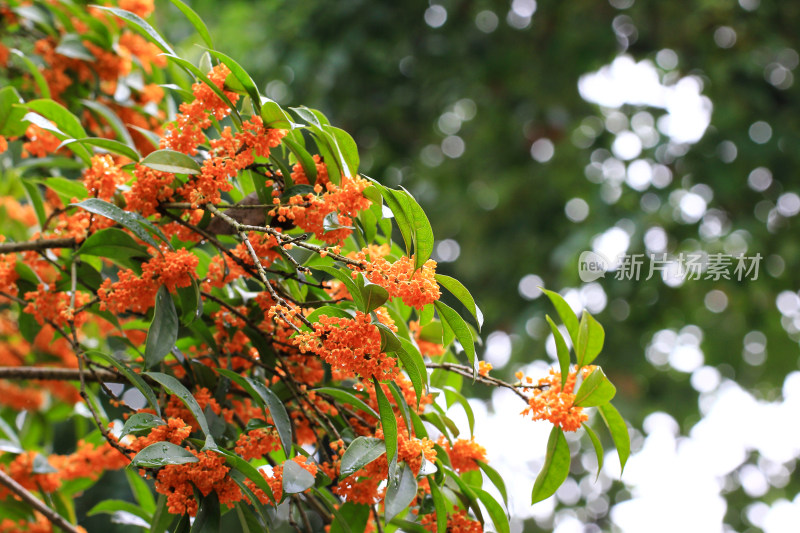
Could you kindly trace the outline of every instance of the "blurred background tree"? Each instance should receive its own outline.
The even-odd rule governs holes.
[[[620,387],[620,409],[640,432],[650,413],[669,412],[685,434],[701,419],[703,395],[713,395],[719,384],[732,379],[758,399],[779,401],[785,376],[798,368],[800,299],[798,295],[797,183],[800,106],[796,84],[798,3],[751,0],[693,0],[670,2],[573,0],[568,2],[442,0],[431,4],[356,0],[273,2],[196,0],[191,4],[210,25],[218,48],[241,61],[270,97],[282,104],[316,106],[354,136],[361,150],[362,172],[408,188],[428,211],[437,239],[436,255],[442,271],[459,277],[473,292],[486,315],[484,356],[502,373],[528,361],[550,358],[542,349],[549,334],[543,317],[548,307],[536,285],[561,291],[576,308],[587,307],[607,326],[606,370]],[[612,258],[619,253],[719,253],[762,257],[758,280],[702,280],[667,284],[657,271],[651,280],[616,280],[614,271],[593,283],[582,283],[578,275],[578,254],[591,248]],[[794,468],[797,452],[773,477],[757,453],[746,457],[724,475],[725,524],[736,531],[757,530],[759,520],[741,511],[758,499],[768,503],[796,496],[800,482],[784,480]],[[156,22],[188,54],[202,54],[192,28],[176,10],[162,9]],[[743,482],[742,469],[755,464],[770,484],[758,491]],[[610,516],[601,510],[575,516],[607,530]],[[632,496],[614,483],[606,509]],[[526,521],[526,532],[552,528],[552,520]],[[578,509],[588,503],[581,498],[571,503]]]

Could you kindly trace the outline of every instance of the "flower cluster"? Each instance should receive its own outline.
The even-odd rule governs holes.
[[[363,196],[363,191],[369,186],[369,182],[359,177],[342,176],[340,185],[327,181],[327,172],[319,174],[313,193],[295,195],[289,198],[288,204],[282,206],[278,198],[273,199],[276,206],[270,214],[280,222],[291,221],[303,230],[314,233],[315,237],[329,244],[337,244],[349,236],[352,232],[353,219],[362,211],[370,207],[371,201]],[[337,225],[326,230],[326,216],[336,213]],[[297,179],[307,179],[304,174]]]
[[[369,281],[382,286],[388,291],[390,296],[401,298],[405,304],[419,309],[439,299],[441,293],[435,277],[437,263],[430,258],[421,268],[415,269],[413,258],[403,256],[392,264],[384,256],[389,251],[373,248],[364,248],[353,257],[365,265],[362,270]],[[354,271],[353,276],[357,275]]]
[[[369,379],[375,377],[380,380],[391,379],[399,373],[395,359],[381,351],[381,335],[377,326],[373,324],[370,316],[358,311],[353,318],[333,317],[321,315],[312,332],[302,332],[294,338],[294,343],[304,353],[310,352],[316,354],[329,364],[344,377],[356,375]]]
[[[440,439],[439,443],[445,450],[448,454],[452,467],[456,472],[462,473],[479,469],[477,461],[486,462],[486,451],[484,447],[475,441],[473,437],[469,439],[459,439],[451,444],[444,439]]]
[[[529,397],[528,405],[521,414],[526,415],[530,414],[533,420],[546,420],[566,431],[577,431],[588,418],[583,408],[574,405],[575,396],[574,391],[577,376],[577,372],[570,372],[563,387],[561,383],[561,373],[551,368],[549,375],[540,379]],[[594,367],[588,366],[581,369],[583,377],[591,373]],[[516,378],[521,379],[523,374],[518,373]],[[527,382],[532,383],[532,378],[526,378]]]
[[[182,249],[175,251],[163,251],[142,265],[142,276],[137,276],[133,271],[128,269],[120,270],[116,282],[106,279],[98,291],[101,309],[108,309],[115,313],[121,313],[126,311],[145,312],[154,305],[156,293],[162,284],[173,293],[177,288],[188,287],[191,283],[192,277],[197,268],[198,258],[186,249]]]

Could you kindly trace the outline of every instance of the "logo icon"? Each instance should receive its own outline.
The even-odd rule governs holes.
[[[603,277],[609,268],[610,261],[601,254],[593,251],[585,251],[580,254],[579,258],[578,271],[580,279],[584,282],[591,282]]]

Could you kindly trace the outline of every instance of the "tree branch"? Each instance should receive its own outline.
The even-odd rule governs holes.
[[[71,524],[63,517],[51,509],[35,496],[12,478],[0,468],[0,484],[4,485],[46,518],[50,522],[54,525],[69,533],[79,533],[79,531],[75,526]]]
[[[75,238],[56,238],[54,239],[39,239],[31,241],[19,242],[6,242],[0,243],[0,255],[5,254],[26,251],[42,251],[47,249],[62,248],[73,248],[77,244]]]
[[[80,381],[81,370],[72,368],[55,368],[23,366],[15,367],[0,367],[0,379],[52,380],[69,381]],[[106,370],[97,370],[91,375],[84,374],[86,380],[118,383],[127,383],[127,379],[123,376]]]

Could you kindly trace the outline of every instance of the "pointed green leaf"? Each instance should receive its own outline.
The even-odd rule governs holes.
[[[423,393],[424,395],[426,385],[428,382],[428,376],[423,359],[420,353],[412,343],[406,339],[399,337],[401,347],[395,352],[402,364],[411,381],[415,391],[417,400],[417,408]]]
[[[604,460],[604,452],[602,444],[595,432],[587,423],[582,426],[585,430],[591,441],[597,458],[598,464],[596,479],[598,478],[602,468]]]
[[[436,533],[446,533],[448,512],[451,507],[451,503],[445,497],[432,476],[429,476],[428,479],[435,510],[436,512]]]
[[[180,0],[170,0],[186,17],[191,23],[208,47],[212,49],[214,48],[213,42],[209,32],[205,24],[197,13],[190,7]]]
[[[309,472],[303,468],[293,460],[288,459],[283,464],[283,483],[282,487],[284,492],[290,494],[294,494],[303,492],[314,485],[314,476]]]
[[[143,374],[162,385],[168,393],[177,396],[192,414],[195,418],[206,437],[207,447],[216,447],[206,418],[202,410],[194,397],[191,393],[182,383],[172,376],[158,372],[147,372]]]
[[[497,501],[487,492],[480,488],[473,487],[474,491],[481,502],[486,508],[497,532],[500,533],[510,533],[510,528],[508,518],[506,513]]]
[[[22,120],[27,111],[23,106],[19,105],[22,101],[20,96],[14,87],[8,86],[0,89],[0,134],[9,137],[15,137],[23,135],[27,127],[27,123]]]
[[[462,346],[468,357],[471,367],[473,367],[473,378],[477,375],[475,368],[475,348],[472,333],[464,320],[458,313],[448,306],[437,300],[434,304],[440,317],[452,330],[456,338]]]
[[[440,285],[452,293],[466,308],[474,317],[478,326],[479,331],[483,324],[483,315],[479,308],[476,304],[471,294],[461,282],[452,277],[440,274],[436,274],[435,278]]]
[[[347,448],[341,460],[340,480],[356,472],[382,455],[386,453],[385,441],[376,438],[360,436],[354,439]]]
[[[626,423],[616,408],[610,402],[597,407],[598,411],[603,419],[610,432],[618,453],[620,462],[621,470],[624,470],[625,465],[630,454],[630,437]]]
[[[141,165],[158,171],[177,174],[191,174],[193,175],[201,173],[201,166],[190,156],[181,152],[165,149],[153,151],[138,163]]]
[[[99,357],[104,361],[112,365],[126,377],[130,383],[134,385],[144,396],[150,405],[160,417],[161,413],[157,398],[151,387],[145,382],[139,374],[132,371],[130,367],[113,357],[100,351],[92,350],[87,352],[87,355]]]
[[[544,465],[542,469],[537,477],[533,487],[532,496],[532,505],[537,503],[553,495],[568,477],[570,464],[570,454],[569,447],[563,432],[558,426],[554,426],[550,434],[547,446],[547,452]]]
[[[595,359],[602,349],[605,335],[603,327],[590,315],[587,310],[582,313],[581,321],[579,326],[578,341],[576,345],[576,354],[578,366],[589,365]]]
[[[136,14],[122,9],[95,5],[89,6],[110,12],[116,16],[130,22],[134,27],[143,32],[161,49],[169,54],[176,54],[170,46],[153,27]]]
[[[146,367],[151,368],[161,362],[171,351],[175,345],[178,337],[179,325],[177,313],[172,297],[166,287],[162,285],[157,292],[153,320],[148,331],[144,356]]]
[[[377,419],[381,416],[370,406],[352,392],[345,390],[327,387],[320,387],[322,388],[313,389],[314,392],[328,395],[339,401],[353,406],[367,413]]]
[[[164,441],[152,444],[141,450],[131,461],[131,465],[143,468],[158,468],[163,466],[199,462],[199,459],[186,449],[169,442]]]
[[[66,146],[72,143],[78,143],[85,145],[96,146],[106,151],[124,156],[135,162],[139,161],[141,157],[137,150],[119,141],[111,139],[87,137],[87,138],[65,140],[62,144],[62,146]]]
[[[385,521],[389,522],[396,516],[409,506],[417,495],[417,481],[411,469],[406,462],[401,462],[398,469],[396,476],[388,481],[385,500]]]
[[[343,169],[348,176],[356,176],[358,173],[358,169],[360,161],[357,145],[351,136],[344,130],[327,125],[322,126],[323,130],[330,134],[333,138],[339,151],[340,159],[344,162]]]
[[[383,429],[387,458],[389,463],[390,475],[394,474],[392,464],[396,465],[398,446],[398,429],[396,417],[379,381],[373,376],[373,382],[375,389],[380,414],[380,418]]]
[[[218,59],[230,69],[231,73],[242,86],[245,91],[250,97],[256,108],[256,112],[260,111],[260,106],[261,98],[257,86],[253,80],[243,67],[230,57],[218,51],[209,50],[210,54]]]
[[[560,294],[540,287],[543,293],[548,296],[558,313],[562,321],[566,327],[572,342],[573,347],[577,346],[578,330],[579,326],[577,316],[569,305]]]
[[[266,480],[255,467],[234,453],[219,447],[216,452],[222,455],[230,466],[240,472],[249,479],[274,502],[276,501],[270,486]]]
[[[598,406],[609,402],[614,396],[616,392],[616,388],[608,379],[601,368],[597,367],[581,384],[574,400],[574,405],[581,407],[589,407]]]
[[[361,311],[368,314],[373,311],[385,303],[389,298],[389,294],[387,290],[381,286],[367,281],[360,290],[364,306]]]
[[[570,354],[565,341],[560,331],[549,315],[546,315],[546,319],[551,329],[556,344],[557,354],[561,375],[561,384],[562,388],[566,382],[570,367]]]
[[[168,241],[161,231],[148,220],[136,213],[124,211],[115,205],[93,197],[82,202],[70,205],[81,208],[85,210],[111,219],[119,223],[131,231],[142,240],[154,248],[158,248],[158,244],[147,231],[153,231],[167,243]]]
[[[498,490],[503,498],[504,503],[508,506],[508,501],[507,490],[503,479],[498,472],[486,463],[477,459],[476,462],[484,473]]]
[[[126,435],[152,429],[152,428],[166,424],[161,417],[148,413],[134,413],[127,419],[119,436],[120,439]]]

